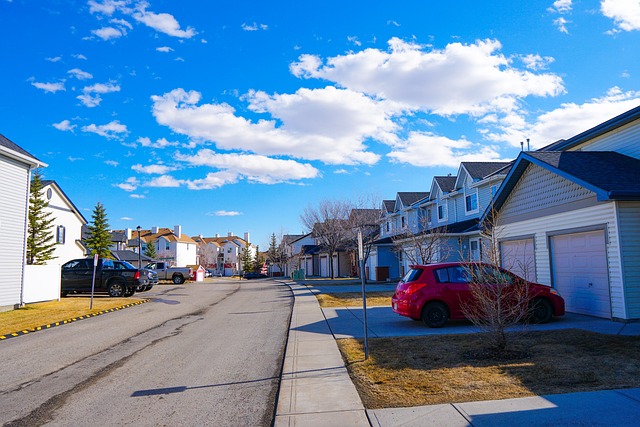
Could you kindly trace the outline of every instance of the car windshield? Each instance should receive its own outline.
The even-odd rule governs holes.
[[[136,267],[129,263],[125,261],[120,261],[118,267],[118,268],[125,269],[136,269]]]
[[[400,281],[404,283],[409,282],[411,282],[416,280],[419,278],[423,271],[423,269],[415,268],[411,268]]]

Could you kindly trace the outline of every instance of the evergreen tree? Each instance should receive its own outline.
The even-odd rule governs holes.
[[[92,214],[92,223],[88,226],[89,233],[88,237],[84,240],[85,245],[89,250],[91,255],[97,254],[101,258],[111,258],[111,253],[109,248],[112,244],[111,239],[111,235],[109,231],[109,226],[104,206],[99,201],[96,205]]]
[[[253,258],[249,249],[250,245],[247,241],[247,246],[244,250],[242,256],[242,270],[245,272],[250,272],[254,271],[254,262]]]
[[[30,188],[28,222],[28,230],[26,260],[27,264],[34,265],[44,265],[49,260],[54,259],[53,253],[55,249],[56,243],[53,238],[52,225],[55,219],[51,217],[52,213],[45,211],[49,204],[42,195],[43,185],[39,170],[35,170],[33,174]]]
[[[265,262],[265,258],[264,258],[263,254],[261,254],[259,250],[259,246],[257,244],[256,248],[254,266],[254,271],[259,272],[260,272]]]
[[[147,243],[146,246],[145,250],[144,255],[150,258],[155,259],[158,257],[157,252],[155,248],[155,240],[152,241]]]

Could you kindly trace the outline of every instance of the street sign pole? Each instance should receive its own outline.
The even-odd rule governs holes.
[[[364,340],[365,360],[367,360],[369,355],[368,340],[367,308],[366,303],[366,295],[365,272],[363,246],[362,233],[359,228],[357,237],[358,241],[359,262],[360,266],[360,273],[362,289],[363,309],[364,331]]]
[[[90,310],[92,310],[93,305],[93,301],[95,284],[96,270],[98,259],[98,254],[95,254],[93,260],[93,269],[92,284],[91,291],[90,306]]]

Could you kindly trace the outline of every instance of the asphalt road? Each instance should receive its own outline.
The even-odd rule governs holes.
[[[160,285],[141,296],[153,298],[150,302],[94,318],[0,342],[0,424],[11,426],[50,425],[54,426],[107,425],[164,426],[268,426],[272,421],[293,300],[289,287],[269,280],[235,281],[217,279],[203,283],[178,285]]]

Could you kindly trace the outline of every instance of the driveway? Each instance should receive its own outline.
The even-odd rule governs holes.
[[[390,307],[367,307],[368,337],[418,336],[473,333],[478,331],[477,327],[467,321],[451,321],[442,328],[428,328],[424,323],[394,314]],[[632,335],[640,335],[640,322],[630,323],[624,323],[571,313],[567,313],[565,316],[552,319],[549,323],[541,325],[523,325],[518,327],[530,330],[553,330],[574,328],[609,334]],[[362,338],[364,334],[364,327],[362,307],[349,307],[345,308],[322,308],[324,315],[335,338]]]

